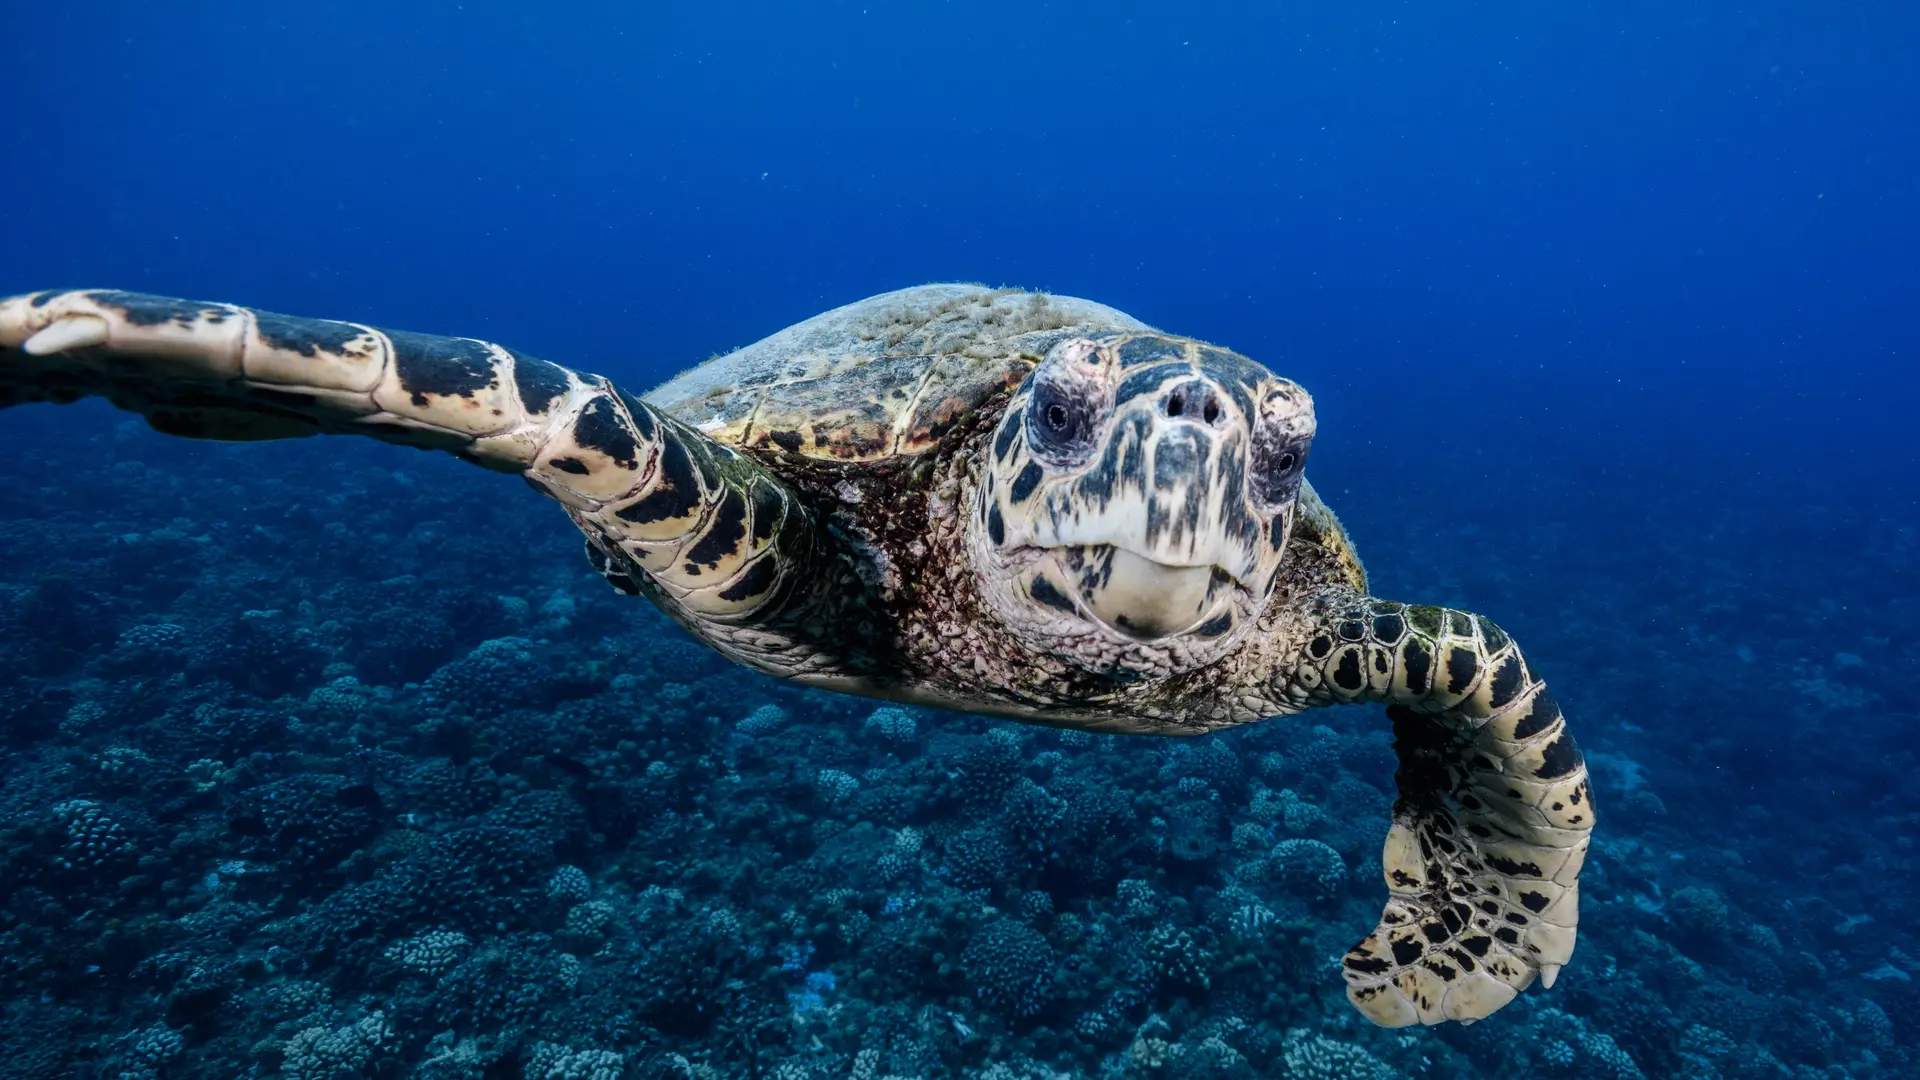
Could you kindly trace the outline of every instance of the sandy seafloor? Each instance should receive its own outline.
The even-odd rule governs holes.
[[[1912,679],[1920,534],[1874,506],[1811,482],[1729,467],[1686,486],[1538,462],[1520,487],[1488,480],[1434,493],[1334,462],[1313,474],[1354,534],[1380,595],[1482,610],[1515,634],[1564,704],[1593,765],[1600,818],[1577,955],[1558,983],[1471,1027],[1384,1032],[1346,1004],[1334,960],[1375,921],[1394,756],[1378,710],[1322,711],[1186,743],[1079,735],[811,693],[732,668],[593,576],[563,515],[518,484],[438,457],[344,440],[253,447],[174,443],[94,404],[0,415],[0,1077],[212,1077],[1234,1077],[1876,1078],[1920,1075]]]

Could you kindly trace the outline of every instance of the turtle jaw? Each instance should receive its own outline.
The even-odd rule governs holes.
[[[1112,543],[1025,549],[1031,556],[1020,561],[1027,593],[1038,600],[1097,623],[1121,637],[1144,643],[1195,633],[1216,637],[1232,626],[1234,612],[1250,598],[1250,592],[1224,568],[1210,564],[1179,565],[1162,562]]]

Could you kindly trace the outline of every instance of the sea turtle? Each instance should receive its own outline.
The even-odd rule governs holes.
[[[1164,333],[1101,303],[1033,292],[946,283],[890,292],[829,311],[687,371],[645,396],[497,344],[117,291],[46,291],[0,300],[0,406],[100,395],[169,434],[236,441],[351,432],[451,454],[524,480],[562,505],[585,535],[592,564],[620,591],[645,595],[694,635],[741,664],[811,686],[1096,731],[1187,736],[1328,704],[1383,702],[1397,738],[1399,790],[1382,858],[1389,897],[1379,925],[1343,959],[1350,1000],[1372,1021],[1389,1026],[1484,1018],[1539,977],[1549,986],[1575,945],[1578,880],[1594,819],[1586,769],[1553,698],[1507,634],[1477,614],[1373,599],[1346,532],[1302,476],[1317,424],[1303,387],[1230,350]]]

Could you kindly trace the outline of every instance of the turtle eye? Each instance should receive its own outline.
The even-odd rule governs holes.
[[[1297,499],[1303,479],[1304,469],[1316,428],[1311,398],[1295,384],[1282,380],[1265,395],[1259,410],[1260,417],[1251,434],[1247,468],[1247,484],[1250,501],[1260,508],[1272,511],[1284,510]]]
[[[1029,421],[1026,425],[1028,443],[1036,457],[1055,467],[1066,467],[1083,463],[1094,450],[1100,402],[1087,400],[1085,395],[1073,393],[1075,387],[1062,386],[1050,379],[1036,381],[1028,411]]]
[[[1257,502],[1269,508],[1283,507],[1297,497],[1303,474],[1305,461],[1311,444],[1311,438],[1284,439],[1272,437],[1268,431],[1256,432],[1252,444],[1251,465],[1248,476],[1250,493]]]

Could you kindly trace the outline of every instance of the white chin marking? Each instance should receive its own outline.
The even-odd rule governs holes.
[[[1179,567],[1158,563],[1117,547],[1112,553],[1111,572],[1101,586],[1083,591],[1082,600],[1088,610],[1108,626],[1137,639],[1157,639],[1192,628],[1209,612],[1213,568],[1209,566]]]

